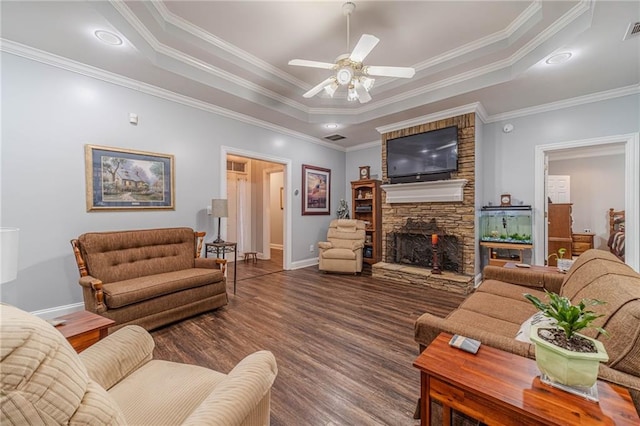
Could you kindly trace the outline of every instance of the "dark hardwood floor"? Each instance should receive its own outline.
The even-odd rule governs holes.
[[[200,365],[227,373],[245,356],[257,350],[266,349],[272,351],[277,359],[279,372],[272,390],[271,425],[418,425],[412,417],[419,391],[419,373],[411,364],[418,354],[413,337],[413,323],[424,311],[443,316],[459,305],[464,297],[436,290],[378,280],[368,276],[321,274],[315,267],[283,272],[281,258],[273,261],[260,260],[257,265],[239,261],[237,291],[235,297],[229,284],[229,303],[226,307],[157,330],[152,333],[156,343],[155,358]]]

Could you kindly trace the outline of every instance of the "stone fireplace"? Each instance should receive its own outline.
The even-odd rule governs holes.
[[[382,145],[383,183],[388,184],[386,169],[386,140],[455,125],[458,127],[458,171],[453,173],[450,180],[420,183],[383,185],[382,202],[382,246],[383,261],[373,265],[373,276],[406,283],[444,289],[453,292],[467,294],[472,291],[476,273],[475,268],[475,113],[470,113],[434,122],[383,134]],[[433,274],[433,248],[431,242],[432,233],[438,235],[438,259],[442,275]],[[444,196],[442,191],[451,192],[451,196]],[[449,186],[453,189],[442,189]]]

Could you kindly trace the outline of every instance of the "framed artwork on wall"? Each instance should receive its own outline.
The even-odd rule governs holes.
[[[92,145],[85,145],[86,191],[87,211],[112,210],[167,209],[175,209],[174,160],[172,155],[163,154]]]
[[[331,170],[323,168],[307,165],[302,165],[302,186],[303,190],[302,205],[302,215],[330,215],[330,186]]]

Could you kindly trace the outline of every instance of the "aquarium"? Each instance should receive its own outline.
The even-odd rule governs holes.
[[[522,244],[532,244],[532,210],[530,206],[497,207],[498,206],[486,206],[481,209],[480,216],[480,241]]]

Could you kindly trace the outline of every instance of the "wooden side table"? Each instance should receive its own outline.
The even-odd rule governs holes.
[[[234,253],[234,269],[233,288],[234,296],[236,293],[237,271],[237,243],[233,242],[222,242],[220,243],[205,243],[205,258],[207,258],[209,253],[215,253],[216,257],[220,258],[225,259],[225,253]]]
[[[451,334],[441,333],[414,362],[414,366],[421,371],[421,425],[431,425],[430,401],[435,399],[443,404],[443,425],[451,424],[452,410],[457,410],[485,423],[516,426],[527,425],[639,425],[640,420],[627,389],[598,380],[599,403],[595,403],[584,398],[542,383],[538,377],[540,373],[534,360],[483,345],[475,355],[448,346]]]
[[[114,325],[115,321],[105,317],[86,311],[80,311],[58,317],[55,320],[65,320],[65,323],[55,327],[69,342],[75,350],[79,353],[108,335],[108,328]]]

